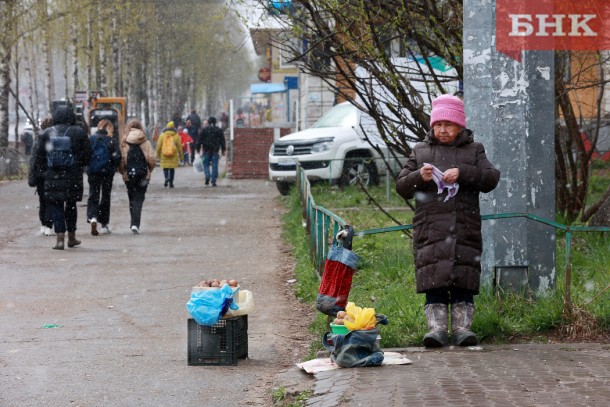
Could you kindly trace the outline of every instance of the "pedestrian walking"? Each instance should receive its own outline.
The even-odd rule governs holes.
[[[190,121],[192,127],[193,127],[199,132],[202,126],[202,121],[199,115],[197,114],[196,109],[193,108],[190,113],[187,117],[186,121]]]
[[[53,114],[54,126],[48,128],[41,134],[34,153],[37,167],[46,166],[44,178],[44,195],[50,208],[57,240],[53,249],[64,251],[65,233],[68,233],[67,247],[76,247],[82,242],[76,239],[77,219],[77,202],[82,200],[83,194],[83,171],[91,159],[92,149],[87,133],[79,126],[75,125],[76,116],[72,107],[67,105],[62,105],[57,107]]]
[[[26,125],[22,133],[20,138],[22,143],[24,144],[24,152],[26,156],[30,156],[31,155],[34,142],[34,131],[33,126],[29,125]]]
[[[195,142],[199,136],[199,128],[196,128],[193,124],[190,119],[186,119],[186,123],[184,124],[184,128],[187,132],[189,136],[193,139],[193,142],[190,144],[188,152],[189,154],[189,164],[193,165],[193,160],[195,157]]]
[[[183,161],[185,165],[191,165],[190,154],[193,142],[193,138],[189,134],[187,128],[184,128],[180,128],[178,133],[180,137],[182,145],[183,151],[184,161]]]
[[[95,236],[100,233],[105,234],[111,234],[111,229],[109,224],[110,218],[111,194],[114,176],[119,164],[121,160],[121,153],[119,144],[113,136],[115,130],[113,124],[109,120],[103,119],[98,124],[96,133],[90,137],[93,153],[87,171],[89,187],[89,196],[87,204],[87,219],[91,226],[91,234]],[[98,232],[98,223],[101,224],[101,228]]]
[[[423,142],[416,144],[410,157],[398,176],[396,190],[405,199],[416,198],[416,210],[413,218],[414,230],[413,241],[416,275],[416,291],[427,295],[424,309],[429,331],[424,338],[424,347],[440,347],[448,344],[448,329],[449,307],[451,316],[451,335],[454,346],[472,346],[477,344],[477,336],[470,330],[474,314],[474,297],[479,291],[480,281],[482,244],[479,194],[492,191],[498,185],[500,173],[487,158],[483,144],[474,141],[474,133],[467,128],[463,102],[460,98],[449,95],[441,95],[433,101],[430,121],[431,131]]]
[[[39,219],[41,223],[40,234],[44,236],[50,236],[54,235],[53,228],[53,223],[50,208],[45,198],[44,190],[44,186],[46,167],[46,162],[37,160],[35,155],[31,155],[29,160],[28,183],[30,187],[35,187],[39,200]],[[41,131],[53,126],[53,117],[47,117],[41,121]],[[39,142],[38,136],[35,143]],[[33,151],[36,149],[35,145]]]
[[[156,155],[152,145],[145,135],[144,129],[140,121],[136,120],[132,120],[127,124],[124,135],[126,135],[120,146],[121,152],[121,160],[119,166],[119,172],[121,173],[127,189],[129,202],[131,231],[135,234],[140,234],[141,216],[145,196],[152,172],[156,165]]]
[[[159,139],[156,149],[157,156],[160,157],[160,165],[163,170],[165,179],[164,186],[167,187],[174,188],[175,169],[184,158],[181,139],[177,132],[173,121],[168,122]]]
[[[226,112],[222,112],[220,117],[219,119],[220,123],[220,127],[223,131],[223,132],[227,130],[229,127],[229,118]]]
[[[208,126],[202,130],[197,144],[197,150],[201,152],[203,159],[205,179],[205,185],[210,185],[210,180],[213,187],[217,187],[219,153],[224,156],[226,149],[226,144],[224,134],[220,128],[216,126],[216,118],[211,116],[208,120]]]

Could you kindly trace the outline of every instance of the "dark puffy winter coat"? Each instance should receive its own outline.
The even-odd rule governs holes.
[[[28,176],[28,185],[31,187],[36,187],[44,184],[44,177],[46,170],[46,160],[40,163],[35,154],[32,154],[29,159]],[[39,140],[37,140],[33,148],[34,153],[35,152]]]
[[[53,114],[54,126],[47,129],[41,134],[37,142],[34,154],[35,165],[39,168],[45,167],[44,182],[45,198],[51,202],[81,201],[83,194],[83,168],[88,165],[92,155],[92,147],[87,133],[79,126],[74,126],[76,117],[72,108],[68,106],[63,105],[58,107]],[[71,148],[75,162],[73,166],[59,169],[47,168],[47,154],[46,147],[47,143],[54,132],[67,135],[71,140]]]
[[[396,190],[405,199],[416,198],[416,210],[413,220],[414,229],[413,246],[415,261],[417,293],[422,293],[432,289],[457,287],[478,294],[480,283],[480,259],[482,251],[481,221],[479,203],[479,192],[491,192],[498,185],[500,173],[487,158],[483,145],[473,141],[473,134],[469,129],[463,129],[453,144],[442,144],[430,133],[425,141],[417,144],[398,177]],[[419,171],[425,162],[431,164],[443,171],[452,168],[458,168],[459,172],[458,181],[459,187],[458,194],[444,202],[447,195],[446,190],[439,195],[435,181],[424,182]]]
[[[202,122],[200,117],[197,113],[193,111],[188,115],[186,120],[190,120],[191,121],[191,125],[199,131],[202,125]]]
[[[226,148],[226,144],[224,134],[222,130],[218,127],[214,125],[210,125],[202,130],[196,147],[198,151],[201,145],[206,153],[212,153],[217,154],[220,150],[224,154]]]

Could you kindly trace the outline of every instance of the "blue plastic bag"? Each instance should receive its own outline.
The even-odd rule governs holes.
[[[191,298],[186,305],[188,311],[198,324],[207,326],[211,326],[219,321],[229,308],[235,310],[239,308],[233,301],[233,290],[228,284],[224,284],[220,289],[216,290],[192,291]]]

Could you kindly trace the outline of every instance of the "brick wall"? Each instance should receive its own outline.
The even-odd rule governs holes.
[[[274,128],[235,128],[234,135],[234,147],[232,169],[233,177],[237,179],[264,179],[268,178],[268,157],[269,149],[274,140]],[[293,130],[289,128],[280,128],[280,137],[290,133]]]

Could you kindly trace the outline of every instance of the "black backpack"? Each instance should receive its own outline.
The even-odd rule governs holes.
[[[139,144],[126,143],[130,146],[127,154],[126,165],[126,170],[129,181],[139,182],[145,179],[148,173],[148,165],[144,154]]]
[[[74,167],[75,161],[71,146],[71,138],[67,136],[70,126],[65,131],[63,135],[58,134],[55,128],[52,131],[45,147],[47,154],[47,167],[54,169]]]

